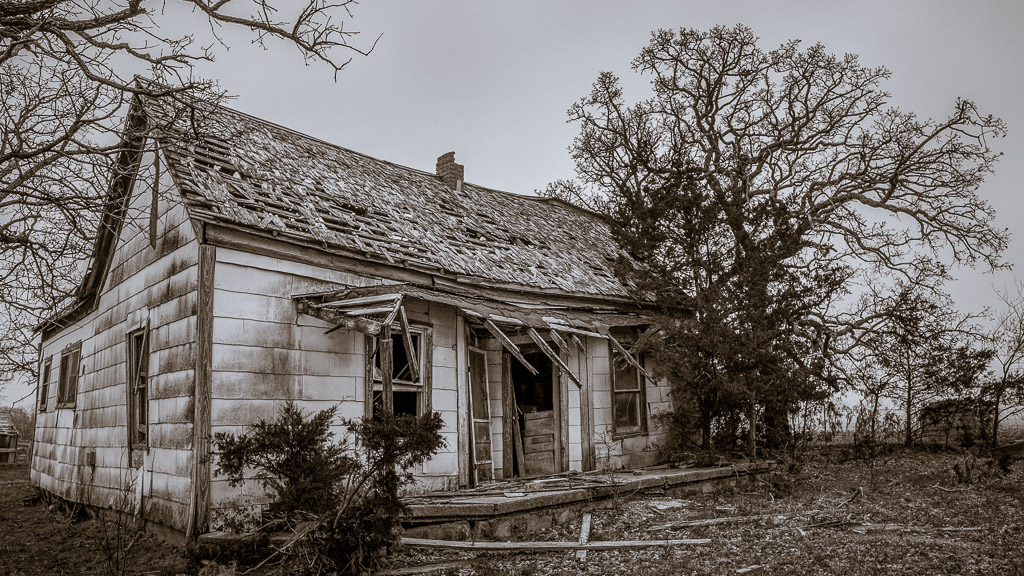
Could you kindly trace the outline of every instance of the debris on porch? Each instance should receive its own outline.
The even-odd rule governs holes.
[[[641,470],[608,472],[566,473],[525,480],[508,480],[493,482],[474,489],[428,493],[404,498],[409,512],[403,523],[408,537],[448,539],[489,538],[505,539],[513,532],[532,533],[575,520],[584,511],[608,506],[640,494],[693,495],[733,489],[775,469],[774,462],[742,462],[715,468],[674,468],[664,465]]]

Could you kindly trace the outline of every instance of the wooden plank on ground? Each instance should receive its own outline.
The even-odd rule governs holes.
[[[590,512],[585,512],[583,516],[581,524],[580,538],[579,539],[580,544],[588,544],[589,539],[592,515]],[[576,559],[582,562],[586,560],[587,552],[586,548],[576,551]]]
[[[536,552],[578,550],[617,550],[656,547],[696,545],[702,545],[711,543],[711,539],[640,540],[632,541],[594,541],[585,543],[561,541],[543,542],[534,541],[514,542],[453,541],[403,537],[400,544],[409,547],[444,549],[494,551],[519,551]]]

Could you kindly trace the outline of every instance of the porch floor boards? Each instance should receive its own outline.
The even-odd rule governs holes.
[[[485,520],[493,517],[600,500],[617,496],[622,497],[653,489],[670,489],[683,485],[730,477],[764,473],[774,468],[774,462],[761,462],[745,462],[714,468],[670,468],[665,465],[636,471],[590,472],[583,474],[565,473],[538,478],[506,480],[491,482],[477,488],[443,492],[435,492],[403,497],[408,509],[404,524],[427,524],[465,520]]]

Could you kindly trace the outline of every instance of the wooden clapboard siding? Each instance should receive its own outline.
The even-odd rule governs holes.
[[[230,248],[218,248],[213,301],[211,431],[236,433],[242,427],[274,417],[287,400],[295,400],[301,408],[310,412],[338,405],[339,417],[362,418],[366,403],[365,336],[352,330],[336,330],[326,334],[333,326],[321,320],[298,314],[292,295],[349,286],[370,286],[382,283],[378,279]],[[448,446],[417,470],[417,490],[458,486],[458,397],[456,347],[456,310],[449,306],[410,300],[405,303],[410,323],[430,329],[423,344],[429,348],[429,373],[423,375],[424,388],[430,396],[432,409],[441,413],[445,424],[441,432]],[[248,484],[233,490],[221,480],[212,480],[211,503],[214,528],[244,506],[264,501],[265,495]],[[340,425],[331,429],[338,435],[346,433]]]
[[[95,308],[63,330],[51,331],[42,344],[42,357],[53,356],[47,412],[38,415],[31,477],[37,485],[72,501],[106,504],[116,498],[126,482],[142,483],[146,518],[183,531],[191,488],[190,478],[192,377],[194,355],[198,244],[191,224],[169,178],[162,173],[157,208],[156,246],[150,245],[149,230],[152,202],[152,154],[144,154],[123,225],[113,249]],[[148,318],[150,327],[150,449],[144,458],[142,475],[130,467],[127,448],[125,342],[126,331]],[[56,408],[60,353],[68,344],[82,342],[81,370],[75,409]],[[95,453],[96,466],[85,465],[89,452]]]

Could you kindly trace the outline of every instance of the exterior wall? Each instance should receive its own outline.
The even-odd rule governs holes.
[[[298,314],[292,295],[349,286],[381,285],[381,280],[228,249],[218,249],[214,275],[211,431],[238,434],[261,420],[272,420],[288,399],[296,400],[299,407],[308,412],[337,406],[339,418],[362,418],[366,409],[366,337],[361,333],[344,329],[325,334],[333,326],[313,317]],[[449,489],[458,486],[458,434],[456,368],[456,317],[454,308],[408,299],[405,304],[410,324],[431,328],[431,409],[441,413],[445,423],[442,431],[447,447],[416,471],[416,490]],[[232,489],[223,477],[214,476],[211,484],[212,527],[216,529],[243,509],[254,513],[267,499],[261,487],[254,481]],[[344,438],[345,431],[339,422],[331,429],[337,439]]]
[[[639,468],[652,465],[659,461],[660,451],[667,439],[667,433],[658,416],[672,409],[669,383],[663,379],[655,385],[648,381],[644,383],[646,399],[646,433],[626,436],[620,436],[615,433],[613,427],[612,400],[613,396],[610,372],[609,345],[607,340],[588,337],[585,341],[591,366],[593,397],[594,429],[594,440],[596,456],[596,468],[601,469]]]
[[[53,357],[46,410],[38,415],[31,475],[36,485],[69,500],[107,507],[134,491],[130,501],[136,506],[141,495],[145,514],[149,519],[184,530],[191,491],[190,471],[193,371],[196,328],[197,245],[193,229],[165,171],[161,178],[156,247],[150,246],[149,227],[153,169],[152,154],[145,154],[135,183],[129,208],[96,309],[87,316],[42,343],[42,360]],[[126,333],[149,321],[150,329],[149,448],[138,461],[138,470],[128,463]],[[61,353],[65,347],[80,340],[82,348],[78,390],[74,407],[57,408]]]

